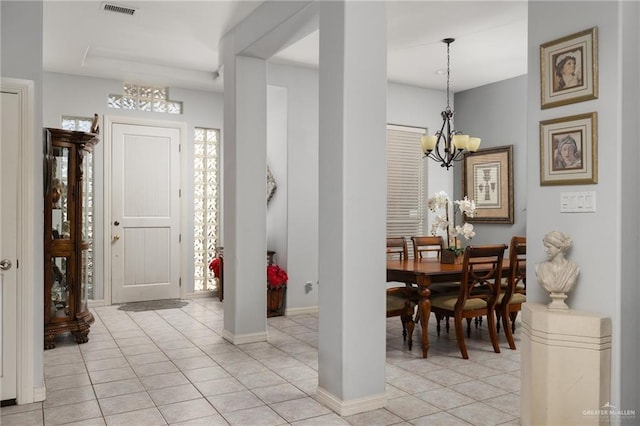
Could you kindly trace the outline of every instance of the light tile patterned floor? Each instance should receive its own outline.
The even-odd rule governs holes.
[[[89,343],[76,345],[71,336],[58,338],[56,348],[44,352],[47,400],[41,403],[1,408],[0,424],[4,426],[71,424],[78,425],[282,425],[519,425],[519,395],[520,353],[509,349],[501,333],[501,354],[493,353],[485,325],[473,329],[471,338],[467,340],[470,360],[461,359],[453,331],[438,338],[435,333],[435,323],[430,325],[431,348],[428,360],[420,357],[420,326],[416,327],[416,341],[413,351],[408,350],[402,338],[399,318],[387,319],[387,393],[389,400],[386,408],[342,418],[314,400],[317,384],[317,315],[269,318],[269,342],[233,346],[221,337],[223,309],[217,299],[193,299],[184,308],[139,312],[123,311],[114,306],[93,309],[96,320],[91,329]],[[516,345],[520,343],[519,327],[516,332]]]

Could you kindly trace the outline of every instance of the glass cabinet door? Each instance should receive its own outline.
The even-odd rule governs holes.
[[[80,276],[81,290],[79,312],[84,312],[88,310],[88,300],[91,296],[93,290],[92,261],[92,255],[91,250],[82,250],[81,261],[81,278]]]
[[[83,307],[81,311],[86,310],[85,298],[94,299],[93,272],[93,250],[94,228],[94,207],[93,172],[93,152],[85,150],[82,165],[82,210],[81,215],[82,255],[81,284],[82,282],[82,299]]]
[[[56,240],[59,239],[70,239],[70,221],[68,197],[69,179],[69,158],[70,152],[69,148],[54,146],[52,150],[53,159],[52,160],[51,201],[51,210],[52,238]]]
[[[52,275],[51,296],[50,316],[52,320],[57,319],[67,319],[69,316],[71,283],[70,278],[71,261],[70,257],[52,257],[51,260]]]

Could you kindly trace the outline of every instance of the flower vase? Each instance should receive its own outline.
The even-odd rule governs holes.
[[[282,285],[277,287],[267,286],[267,317],[281,316],[284,315],[284,306],[286,290],[286,285]]]
[[[440,262],[443,264],[461,264],[463,261],[464,254],[463,253],[459,254],[452,250],[444,249],[446,250],[442,250],[440,258]]]

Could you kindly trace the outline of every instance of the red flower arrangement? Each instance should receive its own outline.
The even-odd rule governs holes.
[[[210,263],[208,267],[213,272],[214,276],[215,277],[219,279],[222,266],[222,258],[216,257]]]
[[[287,284],[288,276],[286,272],[277,265],[267,265],[267,280],[268,286],[274,288],[278,288]]]
[[[266,270],[268,286],[272,288],[278,288],[282,286],[285,286],[288,280],[288,275],[283,269],[276,265],[268,265]],[[222,258],[216,257],[209,264],[209,268],[213,273],[215,278],[220,278],[221,270],[223,266],[223,262]]]

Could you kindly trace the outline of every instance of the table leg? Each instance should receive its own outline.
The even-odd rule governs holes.
[[[423,358],[427,358],[429,346],[428,329],[428,325],[431,308],[431,304],[429,298],[430,294],[429,285],[429,281],[427,277],[421,277],[418,283],[420,290],[419,289],[420,298],[418,308],[419,306],[419,314],[422,332],[422,344]]]

